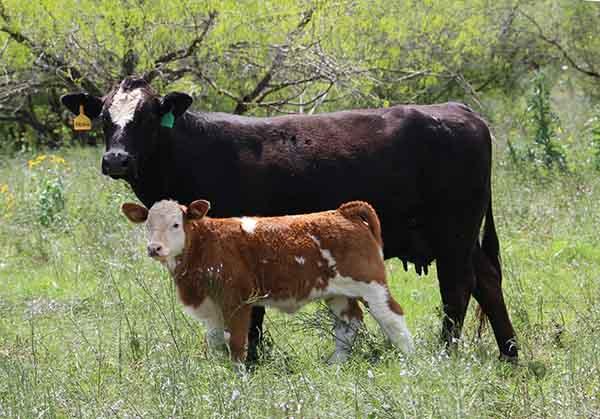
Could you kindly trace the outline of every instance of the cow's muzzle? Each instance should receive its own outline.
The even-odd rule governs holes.
[[[130,171],[133,160],[130,154],[123,150],[110,150],[105,152],[102,158],[102,174],[115,178],[121,178],[126,176]]]

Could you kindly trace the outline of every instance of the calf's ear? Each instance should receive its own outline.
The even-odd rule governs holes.
[[[135,203],[125,203],[120,207],[123,213],[131,222],[136,223],[142,223],[146,221],[148,214],[148,210],[144,207]]]
[[[188,206],[186,214],[189,219],[200,219],[204,217],[210,209],[210,202],[205,200],[196,200]]]
[[[173,92],[168,94],[161,99],[160,106],[160,114],[163,115],[169,112],[172,112],[175,118],[181,116],[189,107],[193,101],[192,97],[185,93]]]
[[[96,97],[85,93],[72,93],[63,95],[60,99],[64,106],[68,108],[73,114],[78,115],[80,112],[80,105],[83,105],[85,115],[91,118],[95,118],[99,116],[102,110],[103,103],[102,99]]]

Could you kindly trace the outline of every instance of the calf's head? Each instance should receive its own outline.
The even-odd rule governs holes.
[[[164,200],[156,203],[148,210],[144,206],[133,203],[124,203],[121,207],[122,211],[129,220],[135,223],[146,223],[148,243],[147,247],[149,256],[162,262],[172,260],[183,253],[186,243],[186,233],[189,221],[202,219],[210,208],[210,202],[203,200],[196,200],[187,207],[180,205],[176,201]]]
[[[73,93],[62,96],[61,101],[73,114],[78,115],[82,106],[85,114],[90,118],[101,118],[103,126],[106,149],[102,159],[102,173],[113,178],[122,178],[128,180],[134,180],[137,175],[138,163],[147,158],[156,151],[162,129],[161,122],[167,113],[172,113],[175,120],[185,112],[192,102],[192,98],[188,94],[176,92],[170,93],[163,97],[158,96],[144,79],[140,79],[129,77],[122,81],[102,98],[83,93]]]

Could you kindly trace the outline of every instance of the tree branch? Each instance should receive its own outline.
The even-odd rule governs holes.
[[[235,114],[242,114],[246,112],[248,108],[248,104],[253,102],[258,97],[262,94],[269,84],[274,75],[279,69],[287,56],[291,45],[297,36],[299,36],[311,20],[315,9],[311,8],[304,13],[301,20],[291,32],[289,32],[283,45],[279,46],[270,67],[257,83],[254,89],[249,93],[243,96],[238,102],[233,112]]]
[[[588,76],[600,79],[600,74],[592,69],[586,69],[577,64],[575,60],[570,56],[565,48],[555,39],[551,39],[544,34],[543,30],[537,21],[532,17],[527,14],[521,10],[518,12],[525,17],[530,23],[534,25],[537,30],[537,35],[541,40],[557,49],[561,54],[566,61],[576,70]]]
[[[143,77],[146,81],[150,82],[161,73],[161,68],[167,64],[187,58],[193,55],[204,40],[210,30],[214,25],[218,16],[218,12],[212,10],[204,21],[203,29],[198,36],[194,38],[190,44],[185,48],[181,48],[175,51],[172,51],[162,55],[154,61],[154,67],[150,70],[144,73]],[[179,73],[188,72],[188,67],[184,70],[180,68]]]

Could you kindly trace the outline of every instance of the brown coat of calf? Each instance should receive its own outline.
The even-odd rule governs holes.
[[[406,352],[412,352],[412,338],[405,324],[402,309],[389,292],[386,281],[380,226],[377,215],[369,204],[356,201],[343,204],[337,210],[301,215],[263,218],[240,218],[214,219],[205,216],[211,206],[207,201],[198,200],[186,208],[173,201],[159,201],[149,210],[136,204],[127,203],[122,206],[123,213],[133,222],[147,222],[149,237],[148,253],[167,265],[174,278],[180,299],[186,311],[203,322],[207,329],[207,340],[210,347],[220,347],[225,343],[224,330],[230,330],[229,348],[234,361],[244,361],[251,310],[253,305],[271,306],[292,313],[310,301],[324,299],[337,318],[335,329],[336,349],[330,361],[335,362],[346,360],[363,316],[357,300],[361,300],[369,306],[370,311],[392,342]]]

